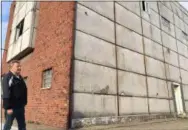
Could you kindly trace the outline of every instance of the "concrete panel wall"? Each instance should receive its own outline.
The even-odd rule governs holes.
[[[174,24],[170,23],[170,28],[169,28],[165,25],[163,24],[162,19],[160,16],[161,28],[162,30],[168,34],[174,37],[175,37],[175,28]]]
[[[144,39],[144,44],[146,48],[145,49],[145,54],[160,60],[164,60],[163,53],[163,49],[161,45],[149,39],[145,38]]]
[[[173,100],[170,100],[170,110],[171,112],[175,112],[175,108],[174,104],[175,104]]]
[[[169,101],[164,99],[149,99],[150,108],[150,112],[153,113],[159,113],[170,112]]]
[[[151,97],[162,98],[166,98],[170,97],[168,95],[168,91],[167,84],[165,80],[161,80],[156,78],[148,77],[148,86],[149,96]]]
[[[100,116],[113,116],[117,115],[117,100],[116,96],[112,96],[98,95],[85,94],[79,93],[75,93],[73,96],[74,107],[73,108],[73,118],[93,117]]]
[[[118,77],[119,93],[120,95],[133,96],[147,96],[146,87],[146,80],[145,76],[140,75],[128,72],[120,71],[118,71]]]
[[[131,11],[138,15],[140,15],[140,3],[138,2],[118,2],[119,4]]]
[[[100,66],[87,63],[78,61],[75,61],[75,71],[74,73],[75,77],[74,82],[74,86],[73,90],[76,92],[83,92],[96,93],[111,94],[115,94],[117,93],[116,88],[116,73],[115,69],[112,69],[105,67]]]
[[[36,20],[35,17],[37,17],[37,13],[38,9],[36,5],[39,3],[37,2],[28,2],[32,5],[28,5],[28,3],[26,2],[20,2],[16,1],[15,9],[14,14],[12,26],[11,31],[11,37],[9,41],[9,45],[12,44],[16,44],[12,46],[14,51],[12,53],[8,53],[7,59],[7,62],[11,60],[19,55],[19,57],[24,56],[26,55],[23,52],[27,49],[35,48],[34,47],[35,44],[34,40],[34,36],[36,31],[35,28],[36,26],[34,20]],[[22,35],[19,36],[18,35],[16,31],[18,30],[17,27],[20,23],[24,19],[23,28],[24,26]],[[10,47],[10,45],[8,51],[12,51]],[[18,37],[19,38],[16,38],[16,34]]]
[[[111,2],[100,2],[100,4],[97,3],[99,2],[78,2],[81,4],[95,11],[100,14],[101,14],[106,17],[111,18],[109,19],[114,20],[114,8],[113,4],[115,3]]]
[[[143,53],[143,49],[142,36],[136,33],[135,32],[128,29],[124,27],[117,24],[116,24],[117,42],[118,45],[125,47],[138,52]]]
[[[101,4],[98,2],[77,2],[76,34],[74,55],[75,55],[75,69],[73,93],[74,118],[118,115],[117,105],[119,104],[119,116],[134,114],[144,114],[148,113],[148,108],[151,113],[158,113],[175,112],[174,103],[174,99],[172,91],[172,83],[175,82],[183,85],[184,95],[187,91],[186,84],[188,85],[187,75],[188,57],[188,42],[184,37],[182,31],[186,33],[188,32],[188,26],[184,24],[184,18],[181,11],[176,4],[169,2],[149,2],[149,12],[143,10],[140,2],[117,2],[102,2]],[[87,100],[83,103],[79,103],[80,98]],[[112,103],[112,108],[107,109],[109,105],[108,101]],[[85,107],[91,103],[95,102],[90,107]],[[76,113],[84,113],[82,117]],[[165,17],[168,21],[163,21]]]
[[[168,34],[164,32],[162,32],[162,41],[164,46],[171,49],[172,50],[176,51],[177,53],[177,49],[176,42],[175,38],[174,38]]]
[[[180,63],[180,67],[188,71],[188,59],[186,57],[179,55]]]
[[[183,55],[187,57],[188,57],[188,47],[184,44],[178,40],[177,39],[177,43],[178,53]]]
[[[109,66],[116,67],[115,58],[115,45],[109,43],[94,37],[86,34],[79,31],[76,31],[76,35],[75,50],[75,57],[79,59],[88,61],[104,65]]]
[[[181,68],[180,72],[181,70],[181,76],[183,85],[184,84],[188,84],[188,80],[187,75],[188,75],[188,71],[182,70]]]
[[[104,17],[103,17],[100,15],[79,4],[77,6],[77,18],[76,27],[77,29],[85,32],[98,37],[106,40],[113,43],[115,42],[114,35],[114,26],[113,22]]]
[[[177,53],[170,50],[164,47],[163,46],[164,51],[164,55],[165,61],[166,62],[175,66],[178,67],[178,54]]]
[[[143,74],[145,74],[144,61],[144,56],[138,53],[125,49],[118,47],[117,50],[118,61],[118,65],[117,67],[121,69],[135,72]],[[132,66],[134,65],[132,64],[140,64],[138,65]]]
[[[158,12],[158,8],[157,3],[156,1],[151,1],[153,2],[148,2],[150,6],[149,7],[149,8],[154,10],[154,11]]]
[[[161,43],[161,33],[160,29],[159,29],[153,25],[146,21],[142,19],[143,32],[144,36],[145,36],[155,41],[156,42]]]
[[[173,81],[180,82],[180,74],[179,69],[171,65],[167,64],[165,64],[166,73],[167,79]]]
[[[159,10],[161,15],[167,19],[172,23],[174,23],[173,16],[173,15],[172,11],[167,8],[167,7],[160,3],[159,4]]]
[[[129,11],[125,8],[122,6],[118,4],[114,5],[116,6],[116,22],[122,25],[135,31],[139,33],[140,35],[141,33],[141,24],[140,19],[141,21],[140,17],[139,17],[135,14]]]
[[[146,70],[147,74],[153,76],[165,79],[166,78],[165,75],[165,67],[163,62],[156,60],[152,58],[146,57]]]
[[[186,41],[184,37],[183,38],[183,34],[181,30],[177,27],[175,27],[176,35],[177,39],[186,44]]]
[[[185,100],[188,100],[188,93],[187,95],[188,91],[188,85],[183,85],[183,89],[184,97]]]
[[[120,115],[129,114],[135,114],[144,113],[148,113],[148,109],[147,105],[148,106],[147,102],[147,98],[143,98],[129,97],[120,97]]]
[[[188,110],[188,101],[185,101],[185,107],[187,113]]]
[[[183,31],[185,31],[184,23],[183,22],[178,16],[174,15],[175,21],[175,25]]]

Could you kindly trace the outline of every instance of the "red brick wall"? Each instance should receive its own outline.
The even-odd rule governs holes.
[[[22,74],[24,77],[27,76],[28,94],[28,104],[26,110],[26,119],[30,121],[39,122],[39,123],[62,128],[67,128],[67,118],[69,111],[69,97],[70,77],[71,57],[72,53],[73,37],[74,11],[74,2],[40,2],[38,21],[36,36],[35,41],[35,48],[33,52],[25,58],[21,60],[22,68]],[[42,85],[42,72],[51,67],[53,71],[52,86],[50,89],[41,89]],[[8,71],[5,68],[4,71]]]

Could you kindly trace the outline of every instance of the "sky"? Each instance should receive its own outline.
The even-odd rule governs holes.
[[[0,7],[2,7],[1,12],[2,10],[1,15],[2,16],[1,19],[2,17],[1,22],[1,28],[2,26],[1,31],[2,35],[1,33],[2,38],[1,36],[2,40],[2,44],[1,42],[2,46],[2,48],[4,48],[4,44],[6,36],[7,27],[9,18],[9,11],[11,3],[12,2],[1,2],[2,6]]]
[[[1,29],[2,34],[2,44],[1,42],[3,49],[4,47],[4,46],[6,35],[7,28],[9,16],[9,11],[11,3],[12,2],[4,2],[6,1],[2,2],[4,1],[1,2],[2,6],[1,5],[2,9],[2,13],[1,11],[2,20],[2,24],[1,22],[2,28],[1,27],[2,31]],[[180,4],[182,4],[188,11],[188,2],[180,2]]]

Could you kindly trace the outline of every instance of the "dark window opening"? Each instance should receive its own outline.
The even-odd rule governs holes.
[[[16,40],[23,34],[24,20],[24,18],[16,27],[16,33],[15,40]]]
[[[142,5],[143,11],[146,11],[146,5],[145,1],[142,1]]]
[[[166,17],[161,17],[162,21],[162,24],[170,30],[170,21],[165,18]]]

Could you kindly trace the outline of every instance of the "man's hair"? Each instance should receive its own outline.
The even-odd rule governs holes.
[[[12,60],[9,64],[9,68],[11,68],[13,64],[18,63],[19,65],[20,61],[18,60]]]

